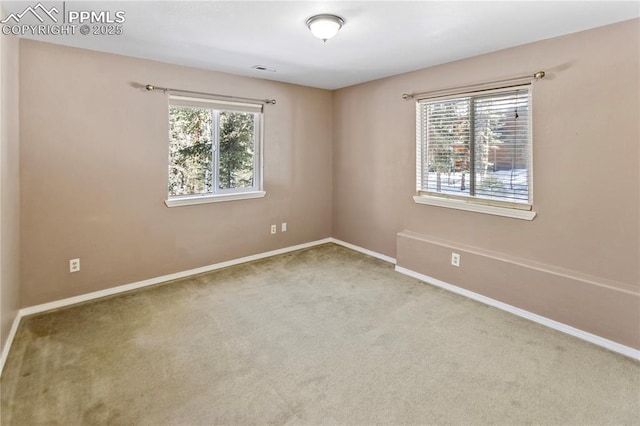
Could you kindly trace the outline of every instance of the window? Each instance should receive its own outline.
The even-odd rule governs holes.
[[[418,100],[416,108],[417,114],[417,192],[416,202],[512,216],[533,219],[536,213],[522,214],[505,212],[506,209],[531,210],[532,203],[531,172],[531,99],[529,85],[490,90],[466,94]],[[494,207],[499,209],[469,207],[470,204]]]
[[[261,170],[261,145],[262,105],[220,101],[203,98],[190,98],[172,95],[169,99],[169,143],[168,206],[191,204],[198,204],[203,202],[224,201],[246,198],[254,198],[263,196]]]

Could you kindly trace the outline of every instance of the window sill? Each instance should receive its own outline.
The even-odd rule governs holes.
[[[500,216],[531,221],[536,217],[536,212],[532,211],[522,210],[471,203],[467,201],[421,195],[413,196],[415,203],[455,209],[480,213]]]
[[[254,191],[250,192],[246,192],[226,194],[212,195],[193,196],[177,197],[171,198],[165,201],[166,207],[175,207],[211,203],[232,201],[258,198],[262,198],[266,195],[266,191]]]

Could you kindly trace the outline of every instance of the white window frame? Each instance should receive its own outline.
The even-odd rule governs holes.
[[[201,97],[192,97],[168,95],[169,111],[172,106],[196,107],[209,109],[213,112],[212,141],[212,158],[214,167],[213,174],[212,193],[195,194],[175,196],[170,196],[167,191],[167,199],[165,203],[167,207],[172,207],[231,201],[259,198],[265,197],[266,193],[263,189],[263,116],[262,105],[226,101]],[[235,111],[250,112],[254,114],[254,154],[253,187],[221,189],[219,185],[219,121],[220,113],[226,111]]]
[[[531,221],[536,217],[536,213],[533,209],[533,125],[532,121],[533,113],[533,84],[520,84],[508,87],[496,87],[483,90],[454,93],[449,93],[445,95],[418,99],[416,103],[416,194],[413,198],[416,204],[428,205],[487,214]],[[527,88],[529,100],[528,127],[529,132],[528,157],[529,161],[528,170],[528,203],[512,203],[471,196],[459,196],[451,194],[444,194],[427,191],[422,188],[423,158],[423,150],[428,147],[423,146],[424,139],[422,133],[428,129],[422,127],[421,121],[420,123],[422,103],[429,101],[443,100],[455,98],[480,96],[488,94],[514,90],[520,88]]]

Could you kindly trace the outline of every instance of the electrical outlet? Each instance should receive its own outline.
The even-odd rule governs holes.
[[[460,266],[460,256],[458,253],[454,253],[454,251],[451,256],[451,265],[458,267]]]
[[[80,259],[78,258],[74,259],[71,259],[69,262],[69,269],[70,273],[76,272],[80,271]]]
[[[285,222],[281,224],[281,232],[286,232],[287,230],[287,223]]]
[[[276,234],[277,230],[277,228],[275,224],[273,225],[271,225],[271,234]]]

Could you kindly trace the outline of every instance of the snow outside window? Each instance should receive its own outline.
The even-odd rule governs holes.
[[[417,190],[420,195],[448,198],[492,206],[531,210],[532,203],[532,179],[531,94],[529,85],[420,100],[416,103],[417,121]]]

